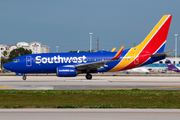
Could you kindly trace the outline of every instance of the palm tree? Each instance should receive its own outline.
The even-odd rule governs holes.
[[[7,54],[7,51],[3,51],[4,58]]]

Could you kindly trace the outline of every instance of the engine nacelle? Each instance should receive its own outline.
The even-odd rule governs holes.
[[[77,76],[77,70],[75,68],[71,67],[58,67],[57,70],[57,76],[60,77],[73,77]]]

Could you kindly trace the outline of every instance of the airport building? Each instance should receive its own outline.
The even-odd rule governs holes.
[[[27,42],[19,42],[14,45],[9,46],[5,45],[0,45],[0,57],[4,57],[3,52],[6,51],[7,51],[7,57],[9,55],[12,50],[16,49],[21,47],[25,49],[31,50],[33,54],[42,53],[49,53],[49,47],[45,45],[41,45],[41,43],[39,42],[25,43]]]
[[[0,57],[3,57],[3,52],[8,50],[8,46],[6,45],[0,45]]]

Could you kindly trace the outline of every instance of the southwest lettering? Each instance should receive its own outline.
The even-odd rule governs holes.
[[[87,61],[86,60],[86,56],[82,55],[84,56],[78,57],[61,57],[58,55],[59,56],[50,57],[46,57],[36,56],[35,61],[36,64],[44,63],[43,64],[49,63],[53,64],[51,63],[72,63],[70,62],[75,63],[82,63],[82,62],[86,63]]]

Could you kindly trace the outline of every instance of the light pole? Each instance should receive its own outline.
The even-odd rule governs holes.
[[[1,69],[1,55],[0,57],[0,71]]]
[[[58,50],[59,46],[56,46],[57,52],[58,54]]]
[[[92,49],[92,34],[94,33],[89,33],[90,37],[90,53]]]
[[[175,64],[176,66],[177,56],[177,38],[178,34],[174,34],[175,38]]]

